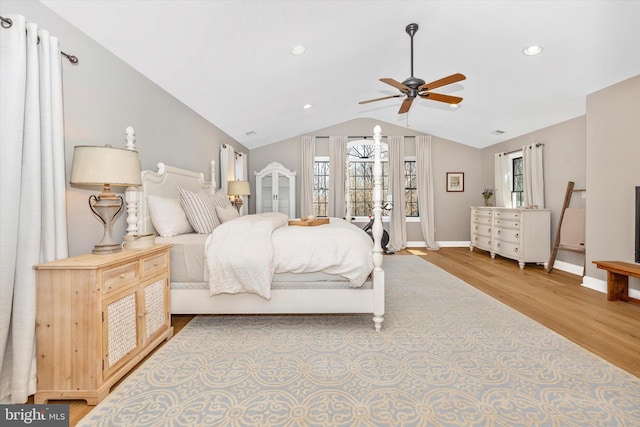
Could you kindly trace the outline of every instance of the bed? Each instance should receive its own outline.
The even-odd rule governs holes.
[[[355,274],[360,280],[343,273],[339,268],[322,271],[280,271],[280,263],[274,273],[266,296],[254,291],[224,292],[214,293],[210,283],[218,276],[209,274],[218,266],[240,257],[242,251],[230,249],[237,243],[224,243],[223,236],[231,225],[237,228],[230,234],[236,236],[245,227],[250,227],[262,214],[245,215],[217,226],[211,234],[191,232],[193,228],[182,219],[180,224],[169,224],[175,235],[170,237],[159,236],[154,224],[175,220],[176,204],[186,189],[192,193],[207,192],[212,195],[217,194],[215,162],[211,162],[211,181],[206,181],[202,174],[159,163],[157,171],[143,171],[138,195],[137,235],[154,233],[156,243],[171,243],[171,310],[173,314],[239,314],[372,313],[376,331],[381,330],[385,309],[383,258],[381,243],[382,231],[382,168],[380,160],[380,127],[374,129],[375,153],[374,174],[373,243],[364,231],[342,219],[330,218],[330,224],[313,227],[300,227],[281,224],[283,218],[274,215],[268,219],[279,223],[272,233],[272,243],[264,242],[265,248],[272,247],[274,260],[290,246],[275,242],[275,235],[285,235],[285,242],[294,234],[308,233],[302,239],[316,240],[336,227],[344,227],[343,234],[355,231],[355,240],[366,237],[368,251],[362,263],[370,262],[366,275],[359,271]],[[327,252],[341,251],[342,260],[359,258],[363,251],[359,249],[344,249],[339,241],[336,246],[325,248]],[[217,265],[210,257],[225,256]],[[318,253],[306,255],[314,260],[320,259]],[[331,241],[323,243],[330,247]],[[291,257],[291,251],[284,258]]]

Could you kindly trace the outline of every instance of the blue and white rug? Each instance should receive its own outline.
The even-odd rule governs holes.
[[[374,332],[371,315],[314,315],[198,316],[162,347],[77,425],[87,426],[485,426],[640,426],[640,379],[616,367],[416,256],[389,256],[385,258],[387,290],[386,316],[381,333]]]

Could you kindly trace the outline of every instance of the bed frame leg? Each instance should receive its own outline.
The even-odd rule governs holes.
[[[374,316],[373,319],[375,326],[375,330],[378,332],[380,332],[382,327],[382,324],[384,320],[383,316]]]

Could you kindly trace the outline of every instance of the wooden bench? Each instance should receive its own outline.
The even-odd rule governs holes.
[[[618,261],[592,261],[599,269],[603,269],[607,271],[607,300],[612,301],[620,300],[638,303],[640,304],[640,300],[629,296],[629,277],[635,277],[640,278],[640,265],[636,264]]]

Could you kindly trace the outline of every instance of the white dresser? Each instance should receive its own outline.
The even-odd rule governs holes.
[[[470,228],[471,232],[470,247],[471,251],[476,247],[490,252],[492,259],[496,254],[518,261],[520,268],[524,268],[526,262],[533,262],[546,265],[550,255],[550,209],[516,209],[489,207],[471,207]]]

